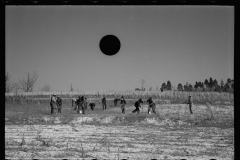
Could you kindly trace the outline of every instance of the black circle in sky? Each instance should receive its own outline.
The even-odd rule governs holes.
[[[102,52],[103,53],[106,55],[111,56],[117,54],[120,49],[121,45],[120,41],[116,36],[112,35],[108,35],[104,36],[100,41],[100,44],[99,45],[100,49]]]

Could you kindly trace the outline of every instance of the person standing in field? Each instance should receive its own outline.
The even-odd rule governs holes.
[[[193,103],[192,98],[193,97],[189,96],[188,103],[187,103],[189,106],[190,114],[193,114],[192,109],[192,105]]]
[[[82,96],[80,102],[81,110],[82,108],[82,113],[85,114],[85,106],[84,106],[86,102],[86,100],[84,96]]]
[[[126,101],[124,97],[122,96],[120,101],[122,112],[123,113],[125,114],[125,109]]]
[[[107,106],[106,102],[106,98],[104,97],[103,96],[102,102],[103,110],[106,110]]]
[[[84,103],[84,109],[87,110],[88,102],[87,103],[87,98],[85,96]]]
[[[136,113],[139,114],[140,112],[139,108],[141,108],[141,105],[139,104],[143,103],[142,99],[139,99],[139,100],[135,102],[134,106],[136,107],[135,110],[132,111],[132,113],[138,112]]]
[[[79,95],[78,97],[75,103],[76,103],[76,108],[78,115],[80,113],[81,99],[81,97]]]
[[[74,109],[75,111],[77,107],[76,104],[77,98],[73,98],[72,101],[72,107],[76,106],[75,107]]]
[[[157,114],[156,113],[155,109],[156,107],[154,106],[156,106],[154,102],[150,96],[148,100],[147,99],[148,106],[149,104],[148,109],[148,114],[151,114],[150,110],[152,109],[153,113]]]
[[[57,95],[57,100],[56,101],[58,105],[58,113],[61,113],[62,105],[62,99],[58,96]]]
[[[54,109],[58,108],[58,105],[56,101],[57,99],[56,98],[56,94],[53,94],[51,97],[50,102],[51,110],[51,114],[55,113],[54,112]]]

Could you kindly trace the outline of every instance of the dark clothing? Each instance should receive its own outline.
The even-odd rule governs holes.
[[[122,112],[123,113],[125,114],[125,110],[126,100],[123,98],[121,98],[120,101]]]
[[[149,104],[150,104],[154,103],[152,99],[148,99],[147,102]]]
[[[85,110],[84,105],[85,99],[83,95],[82,97],[77,99],[76,103],[77,107],[77,113],[79,114],[80,113],[80,109],[81,109],[83,114],[85,114]]]
[[[190,114],[193,114],[191,107],[192,107],[192,103],[189,103],[189,106]]]
[[[51,114],[55,113],[54,112],[54,108],[52,103],[50,103],[51,109]]]
[[[81,102],[83,102],[85,98],[84,97],[83,95],[82,97],[80,97]]]
[[[155,105],[155,104],[153,105],[149,105],[148,109],[148,113],[149,115],[151,108],[153,112],[154,113],[156,114]]]
[[[102,100],[103,110],[106,110],[107,105],[106,104],[106,99],[105,96]]]
[[[126,114],[125,113],[125,105],[123,105],[122,108],[122,113]]]
[[[124,102],[121,106],[122,112],[123,113],[125,113],[125,104]]]
[[[62,99],[61,98],[57,98],[57,102],[56,100],[58,107],[58,113],[61,113],[62,105]]]
[[[192,105],[193,101],[192,103],[192,98],[189,97],[188,102],[189,106],[190,114],[193,114],[192,109]]]
[[[136,108],[136,109],[131,112],[133,113],[137,112],[138,115],[140,112],[139,108],[141,108],[140,103],[139,101],[136,101],[134,105]]]
[[[75,102],[74,101],[75,105],[75,106],[74,110],[78,110],[80,103],[81,99],[79,98],[77,98]]]
[[[84,109],[87,110],[88,102],[87,103],[87,98],[85,98],[84,101]]]
[[[89,103],[89,105],[92,111],[93,111],[95,107],[95,103]]]
[[[81,104],[80,106],[81,106],[82,113],[85,114],[85,108],[86,100],[82,95],[82,97],[81,101],[82,99]]]
[[[154,113],[156,114],[155,107],[156,109],[156,106],[152,99],[148,99],[147,102],[149,106],[148,107],[148,113],[149,115],[151,108],[153,112]]]
[[[189,98],[188,101],[188,103],[193,103],[192,98]]]
[[[133,113],[137,112],[138,115],[140,112],[139,108],[136,108],[136,109],[131,112]]]
[[[139,101],[138,101],[136,102],[135,102],[134,106],[139,109],[140,106],[141,108],[140,103]]]
[[[82,113],[85,114],[85,107],[82,105],[84,104],[81,105]]]
[[[120,104],[122,104],[126,105],[126,100],[125,99],[121,99],[120,102]]]

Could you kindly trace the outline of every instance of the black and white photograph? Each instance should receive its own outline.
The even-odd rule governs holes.
[[[201,159],[234,160],[234,11],[234,6],[201,6],[167,5],[163,6],[105,5],[83,5],[79,6],[63,5],[5,5],[5,159],[12,159],[157,159]]]

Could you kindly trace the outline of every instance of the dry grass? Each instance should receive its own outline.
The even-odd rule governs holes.
[[[6,152],[7,158],[15,157],[20,158],[27,158],[34,157],[38,159],[41,158],[68,158],[73,159],[77,158],[84,159],[94,158],[101,159],[120,159],[124,158],[131,159],[135,158],[146,159],[158,158],[159,159],[166,157],[173,159],[192,157],[199,160],[203,156],[207,159],[215,158],[216,159],[228,159],[234,155],[232,139],[234,133],[232,128],[223,129],[212,127],[191,127],[183,125],[177,126],[171,126],[165,124],[160,127],[147,125],[141,126],[117,126],[113,125],[109,126],[101,126],[87,125],[82,127],[81,125],[76,126],[77,132],[71,131],[69,125],[36,125],[35,128],[40,131],[38,135],[34,132],[29,133],[26,127],[24,127],[17,125],[11,126],[13,125],[6,126]],[[24,141],[27,142],[22,146],[17,148],[12,139],[13,139],[19,143],[23,141],[23,134],[25,133]],[[37,156],[36,153],[40,153]]]
[[[112,92],[36,92],[22,93],[18,95],[14,95],[10,93],[6,94],[6,101],[10,102],[23,103],[45,103],[46,99],[47,100],[49,101],[50,97],[53,93],[55,93],[63,98],[65,98],[69,99],[73,97],[76,97],[80,95],[84,95],[89,98],[96,98],[100,100],[101,97],[106,96],[107,99],[113,99],[117,97],[121,97],[122,95],[127,99],[136,99],[141,98],[145,99],[149,97],[150,95],[153,99],[160,100],[171,100],[173,104],[174,103],[185,102],[187,101],[189,95],[191,95],[195,103],[205,103],[206,101],[211,102],[222,101],[226,101],[232,103],[233,103],[234,99],[234,95],[233,93],[229,93],[223,92],[222,93],[216,92],[188,92],[170,91],[166,91],[162,92],[158,91],[132,91],[116,92],[110,91]]]

